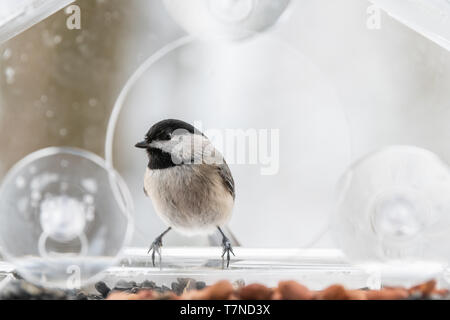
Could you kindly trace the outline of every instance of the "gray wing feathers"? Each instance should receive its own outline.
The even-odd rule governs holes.
[[[145,185],[143,188],[144,193],[148,198],[148,194],[146,188],[145,190]]]
[[[235,198],[235,187],[234,180],[232,176],[231,171],[225,161],[224,163],[218,166],[219,175],[220,175],[223,181],[224,185],[230,193],[232,196],[234,200]]]

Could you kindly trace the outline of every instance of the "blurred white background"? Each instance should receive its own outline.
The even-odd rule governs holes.
[[[294,0],[276,25],[252,37],[225,44],[194,40],[164,56],[142,75],[127,96],[114,133],[113,162],[125,178],[135,198],[137,229],[132,244],[146,247],[164,228],[142,191],[142,177],[146,163],[144,154],[132,148],[153,122],[163,118],[178,117],[191,121],[203,121],[204,128],[225,129],[280,129],[280,172],[273,176],[261,176],[258,166],[232,166],[238,191],[235,213],[229,226],[243,245],[254,247],[299,247],[316,238],[327,225],[328,215],[333,213],[335,184],[342,173],[354,160],[375,149],[392,144],[410,144],[429,149],[449,162],[450,112],[450,52],[381,11],[379,29],[368,28],[368,20],[373,18],[372,4],[364,0]],[[2,174],[25,154],[48,145],[73,145],[103,154],[108,120],[116,99],[132,73],[147,59],[166,45],[188,34],[168,13],[162,1],[85,0],[76,2],[81,8],[83,19],[82,30],[65,30],[65,14],[61,11],[1,46],[0,143],[1,147],[0,170]],[[187,239],[171,232],[166,239],[166,245],[205,244],[204,238]],[[334,243],[327,234],[315,245],[321,247],[333,247]]]

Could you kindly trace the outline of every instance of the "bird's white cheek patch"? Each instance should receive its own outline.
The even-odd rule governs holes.
[[[210,164],[223,164],[223,157],[214,147],[207,138],[201,135],[193,134],[186,134],[182,135],[174,135],[170,141],[156,141],[151,143],[150,146],[161,150],[172,155],[172,161],[176,164],[199,164],[203,163]]]

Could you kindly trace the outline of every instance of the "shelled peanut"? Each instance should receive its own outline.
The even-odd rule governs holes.
[[[349,290],[340,284],[332,285],[321,291],[313,291],[295,281],[280,281],[277,287],[271,288],[261,284],[251,284],[237,288],[233,287],[231,282],[224,280],[200,290],[185,290],[181,295],[177,295],[171,292],[160,293],[145,289],[139,290],[135,293],[113,292],[109,295],[107,299],[112,300],[147,300],[162,299],[197,300],[303,300],[396,300],[412,298],[417,299],[442,298],[448,298],[449,291],[436,288],[436,281],[432,280],[413,287],[408,289],[397,287],[385,287],[379,290]]]

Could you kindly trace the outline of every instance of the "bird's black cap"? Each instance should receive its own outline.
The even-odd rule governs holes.
[[[140,148],[146,149],[152,141],[159,141],[170,140],[172,135],[175,131],[180,130],[180,131],[184,130],[190,133],[203,134],[190,124],[180,120],[172,119],[167,119],[159,122],[152,126],[145,136],[145,140],[140,142],[135,145],[135,147]]]

